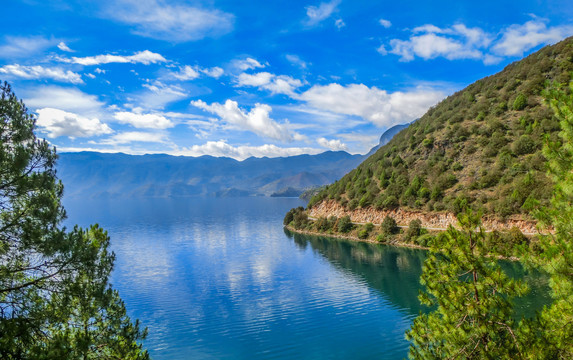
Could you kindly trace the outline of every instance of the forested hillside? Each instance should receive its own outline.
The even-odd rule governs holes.
[[[542,92],[549,83],[567,83],[573,70],[573,37],[552,46],[548,46],[520,61],[511,64],[499,73],[485,78],[450,96],[428,111],[424,116],[402,131],[354,170],[315,196],[309,203],[309,208],[325,199],[333,199],[348,209],[371,207],[379,209],[405,208],[458,213],[465,205],[502,218],[515,214],[525,214],[536,199],[543,204],[548,202],[553,186],[546,175],[546,160],[541,151],[544,141],[558,141],[559,123],[544,100]]]

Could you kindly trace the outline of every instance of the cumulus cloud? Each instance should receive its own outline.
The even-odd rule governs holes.
[[[306,12],[307,18],[304,23],[308,26],[313,26],[318,24],[324,20],[328,18],[336,11],[339,4],[340,4],[341,0],[334,0],[330,2],[323,2],[318,6],[306,6]]]
[[[107,145],[112,145],[127,144],[135,142],[158,143],[166,143],[168,142],[166,133],[148,132],[139,132],[135,131],[133,132],[123,132],[116,134],[111,137],[107,139],[102,140],[98,142],[91,141],[90,143],[94,144]]]
[[[315,85],[297,98],[306,101],[309,105],[318,109],[341,114],[359,116],[380,127],[387,127],[412,121],[425,113],[429,107],[435,104],[446,96],[443,92],[435,90],[417,89],[407,92],[396,92],[392,93],[373,87],[368,87],[362,84],[352,84],[344,86],[335,83],[327,85]]]
[[[546,23],[539,19],[535,19],[527,22],[521,25],[512,25],[503,31],[501,39],[493,46],[493,50],[496,54],[506,56],[523,56],[524,52],[542,44],[550,44],[558,42],[564,38],[573,34],[573,26],[569,26],[547,27]]]
[[[481,60],[486,65],[498,63],[503,57],[516,56],[523,56],[524,52],[532,49],[537,46],[549,44],[557,42],[568,36],[573,34],[573,26],[568,25],[564,26],[548,27],[545,20],[536,18],[521,25],[515,24],[501,30],[499,34],[492,34],[476,27],[470,28],[463,24],[456,24],[448,28],[443,28],[430,24],[417,27],[412,30],[409,38],[405,40],[397,39],[390,40],[389,47],[383,44],[378,48],[378,52],[383,55],[392,54],[400,56],[400,61],[411,61],[418,57],[426,60],[441,57],[451,60],[466,59]]]
[[[96,65],[112,63],[140,63],[146,65],[168,61],[162,55],[146,50],[143,51],[137,52],[133,55],[128,56],[114,55],[109,54],[86,57],[73,57],[70,59],[61,59],[62,61],[72,63],[89,66],[92,65]]]
[[[300,80],[284,75],[279,75],[279,76],[266,72],[262,72],[254,74],[241,73],[236,80],[238,86],[249,86],[267,90],[274,94],[283,94],[291,96],[294,96],[294,90],[302,86],[303,84]]]
[[[129,112],[124,111],[120,112],[116,112],[113,117],[119,122],[124,124],[128,124],[136,128],[164,129],[170,128],[174,126],[174,124],[172,121],[161,115],[155,114],[145,114],[134,112]]]
[[[89,137],[112,133],[113,131],[107,124],[103,123],[97,118],[89,118],[78,115],[74,113],[52,108],[42,108],[37,111],[37,124],[41,132],[46,133],[48,137],[53,138],[65,136],[72,138],[81,137]]]
[[[347,146],[338,139],[334,139],[328,140],[326,138],[322,137],[318,139],[317,138],[317,143],[321,146],[329,149],[335,151],[344,151],[348,150]]]
[[[54,39],[50,39],[40,36],[31,36],[27,37],[21,36],[4,36],[4,44],[0,45],[0,57],[5,58],[27,57],[32,54],[39,53],[50,47],[54,46],[58,41]]]
[[[231,63],[234,67],[242,71],[250,70],[258,68],[263,68],[268,64],[263,64],[256,60],[257,59],[249,58],[245,58],[247,59],[235,60]]]
[[[224,104],[214,103],[209,105],[203,101],[199,100],[197,101],[191,101],[191,105],[199,108],[205,111],[216,115],[222,120],[229,124],[234,125],[245,130],[250,131],[258,135],[285,142],[294,140],[293,136],[288,129],[288,123],[284,124],[280,124],[270,118],[271,107],[265,104],[256,104],[248,113],[239,108],[238,103],[228,99]]]
[[[413,29],[413,35],[407,40],[391,39],[390,44],[391,49],[387,52],[400,56],[402,61],[412,61],[416,57],[420,57],[424,59],[433,59],[439,57],[443,57],[450,60],[459,59],[481,59],[484,55],[481,49],[488,45],[491,41],[490,36],[482,30],[478,28],[469,28],[462,24],[457,24],[449,28],[444,29],[431,25],[425,25]],[[379,52],[383,53],[379,47]]]
[[[379,22],[379,24],[385,28],[389,28],[393,25],[392,24],[389,20],[384,19],[380,19]]]
[[[60,42],[57,46],[60,50],[67,52],[74,52],[74,50],[73,50],[67,46],[64,42]]]
[[[35,66],[25,66],[17,64],[12,65],[7,65],[0,68],[0,74],[5,74],[25,79],[32,79],[36,80],[41,79],[50,79],[63,82],[67,82],[75,84],[80,84],[84,83],[80,74],[57,67],[45,67],[37,65]]]
[[[164,1],[154,0],[118,0],[106,2],[101,15],[132,26],[133,33],[142,36],[172,42],[184,42],[198,40],[208,37],[217,37],[233,30],[234,15],[215,9],[209,9],[183,4],[168,4]]]
[[[24,92],[24,100],[28,107],[32,109],[49,108],[55,108],[75,113],[79,113],[85,116],[96,117],[101,113],[104,103],[98,100],[97,96],[84,93],[78,89],[65,87],[53,86],[42,86]]]
[[[199,156],[208,155],[218,157],[229,157],[239,160],[243,160],[250,157],[283,157],[300,155],[305,154],[318,154],[324,150],[307,147],[290,147],[286,148],[268,144],[257,146],[247,146],[243,145],[237,146],[233,146],[222,140],[219,141],[209,141],[205,144],[188,147],[172,153],[174,155]]]

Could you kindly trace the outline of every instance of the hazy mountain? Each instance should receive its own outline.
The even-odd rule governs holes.
[[[396,125],[390,128],[381,135],[379,142],[379,144],[371,149],[367,155],[366,153],[366,157],[368,157],[372,155],[381,147],[385,145],[397,134],[401,131],[406,128],[411,124],[409,123],[406,124]]]
[[[308,188],[329,184],[340,178],[364,159],[364,155],[351,155],[342,151],[336,152],[328,151],[317,155],[304,155],[280,158],[249,158],[243,161],[239,161],[229,158],[219,158],[207,156],[197,157],[189,157],[162,155],[136,155],[98,153],[94,152],[64,153],[59,154],[58,173],[64,184],[66,197],[164,197],[187,196],[246,196],[263,195],[268,196],[274,193],[292,196]]]

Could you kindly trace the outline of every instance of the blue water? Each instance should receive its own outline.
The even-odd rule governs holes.
[[[305,205],[301,200],[280,198],[192,199],[165,199],[65,201],[69,225],[98,223],[109,232],[117,259],[111,281],[127,304],[129,315],[137,318],[150,330],[145,345],[155,359],[403,359],[407,354],[408,344],[403,335],[421,309],[417,299],[421,266],[425,256],[424,251],[290,234],[282,229],[282,218],[290,208]]]

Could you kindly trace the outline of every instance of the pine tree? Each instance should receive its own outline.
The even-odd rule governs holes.
[[[87,230],[76,227],[69,232],[60,225],[66,215],[61,202],[63,186],[56,176],[55,163],[57,158],[56,151],[46,141],[37,139],[34,134],[35,120],[11,90],[10,85],[0,83],[0,358],[5,359],[64,359],[69,358],[98,359],[103,358],[144,359],[149,357],[139,342],[145,338],[146,331],[139,328],[138,322],[132,323],[118,294],[108,283],[115,256],[108,250],[109,240],[107,233],[96,225]]]
[[[406,336],[412,343],[409,356],[413,359],[517,359],[525,357],[523,347],[515,333],[516,324],[512,317],[511,299],[516,296],[521,296],[526,292],[526,288],[521,282],[508,278],[499,266],[494,258],[487,256],[488,252],[485,241],[486,237],[480,221],[480,215],[467,211],[458,215],[461,230],[451,227],[431,244],[429,256],[425,262],[421,281],[427,291],[419,296],[423,304],[435,307],[434,311],[418,316]]]
[[[542,152],[548,160],[549,173],[555,185],[550,207],[537,211],[536,215],[546,230],[553,229],[555,233],[543,236],[540,242],[541,254],[532,258],[534,264],[541,267],[549,274],[553,300],[552,304],[544,309],[536,320],[525,323],[522,332],[524,337],[532,344],[529,353],[531,359],[573,359],[573,80],[568,87],[554,87],[547,90],[545,95],[560,122],[561,130],[559,134],[560,141],[554,142],[547,141]]]

